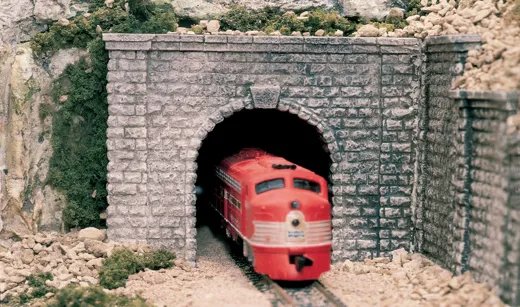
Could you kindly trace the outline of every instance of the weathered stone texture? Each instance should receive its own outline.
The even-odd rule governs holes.
[[[457,255],[461,255],[460,244],[463,234],[464,207],[457,203],[457,187],[463,189],[463,179],[457,171],[459,164],[464,165],[464,141],[455,137],[459,132],[459,108],[449,96],[449,89],[452,82],[464,71],[462,62],[469,48],[465,45],[469,41],[474,43],[474,38],[470,36],[456,39],[451,37],[429,38],[426,42],[426,53],[427,61],[425,67],[426,80],[425,85],[424,99],[420,107],[419,122],[420,135],[419,140],[419,160],[417,172],[418,183],[417,190],[417,204],[415,215],[416,238],[415,242],[416,248],[448,268],[454,271]]]
[[[459,161],[464,163],[463,168],[459,167],[459,171],[464,179],[462,187],[458,187],[459,191],[457,199],[459,205],[464,206],[465,217],[463,227],[464,231],[463,240],[464,246],[462,250],[460,267],[456,267],[458,271],[470,270],[477,280],[485,282],[493,286],[498,286],[501,278],[500,272],[505,253],[504,245],[505,241],[505,234],[504,230],[507,211],[507,199],[508,173],[505,168],[507,164],[507,151],[506,120],[512,109],[507,102],[501,101],[485,100],[477,98],[465,98],[464,91],[456,98],[461,110],[461,132],[458,136],[460,144],[464,144],[464,153]]]
[[[273,108],[295,114],[317,128],[322,135],[332,159],[331,178],[333,185],[333,260],[354,259],[378,255],[408,244],[411,233],[411,197],[413,182],[414,147],[412,141],[420,87],[420,70],[421,62],[419,41],[414,39],[374,39],[274,37],[179,36],[173,35],[139,36],[106,36],[107,48],[111,49],[109,67],[109,129],[107,133],[109,154],[109,237],[118,240],[145,240],[151,244],[173,248],[190,261],[195,259],[195,202],[194,189],[197,151],[206,135],[221,121],[242,109]],[[135,49],[144,51],[128,51],[127,39]]]
[[[107,132],[109,156],[108,238],[121,241],[145,241],[151,244],[175,249],[179,255],[192,262],[196,259],[195,199],[194,186],[196,179],[198,150],[207,134],[232,114],[244,109],[274,109],[295,114],[319,130],[333,162],[330,175],[332,185],[333,261],[388,255],[390,251],[401,247],[417,249],[456,273],[471,271],[477,279],[498,287],[502,296],[512,303],[518,298],[518,270],[519,240],[518,175],[518,139],[506,136],[506,118],[514,108],[510,102],[513,96],[476,92],[449,92],[450,84],[462,73],[467,50],[480,47],[478,37],[470,36],[428,38],[424,48],[417,39],[372,38],[139,35],[120,35],[108,34],[104,36],[110,51],[109,74],[109,128]]]
[[[508,137],[508,148],[505,168],[507,172],[509,180],[507,190],[509,194],[504,224],[504,254],[502,260],[503,260],[500,277],[500,283],[501,295],[504,300],[514,306],[520,305],[520,187],[520,134],[516,133]]]
[[[516,95],[496,94],[485,92],[449,92],[449,88],[455,77],[461,74],[467,50],[478,47],[476,38],[469,36],[457,37],[442,37],[429,39],[426,43],[427,52],[425,99],[420,111],[419,161],[417,171],[417,202],[415,215],[416,239],[415,246],[425,254],[456,273],[471,271],[475,278],[499,289],[502,298],[511,303],[518,297],[518,261],[518,232],[520,228],[516,219],[515,177],[508,169],[514,168],[516,155],[512,145],[514,141],[506,135],[506,118],[515,110]]]

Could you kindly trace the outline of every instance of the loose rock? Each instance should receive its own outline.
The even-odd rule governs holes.
[[[106,234],[106,230],[93,228],[94,227],[87,227],[89,228],[81,229],[78,234],[78,239],[83,241],[86,239],[90,239],[100,241],[104,241],[105,239]]]

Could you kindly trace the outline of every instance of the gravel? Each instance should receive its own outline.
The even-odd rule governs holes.
[[[501,306],[506,306],[486,284],[474,282],[469,272],[455,277],[451,273],[437,265],[421,254],[410,254],[402,249],[393,252],[392,262],[387,258],[366,259],[362,262],[353,262],[347,261],[343,263],[334,264],[331,270],[323,275],[320,279],[327,288],[350,306]]]
[[[266,296],[256,289],[236,265],[229,252],[227,243],[219,238],[207,227],[200,227],[197,236],[198,247],[198,268],[191,268],[181,263],[172,269],[155,271],[147,271],[131,276],[125,288],[116,289],[114,292],[131,296],[137,294],[156,306],[240,306],[263,307],[271,306]]]

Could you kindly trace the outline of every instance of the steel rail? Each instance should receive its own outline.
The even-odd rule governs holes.
[[[294,307],[298,306],[298,305],[292,297],[288,295],[286,291],[275,282],[271,279],[265,275],[262,275],[263,278],[265,282],[271,286],[274,291],[284,303],[285,303],[289,306],[294,306]]]
[[[344,303],[325,287],[320,281],[316,280],[313,285],[320,293],[326,297],[329,302],[335,306],[340,307],[344,307],[348,306]]]

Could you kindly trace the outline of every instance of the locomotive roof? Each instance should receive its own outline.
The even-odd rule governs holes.
[[[220,165],[222,169],[237,180],[242,181],[245,174],[249,177],[259,174],[263,174],[274,171],[279,172],[283,172],[283,169],[276,170],[272,165],[294,165],[299,172],[303,172],[316,176],[315,173],[291,162],[281,157],[275,156],[258,149],[245,149],[237,154],[223,160]],[[284,171],[292,171],[291,169]]]

